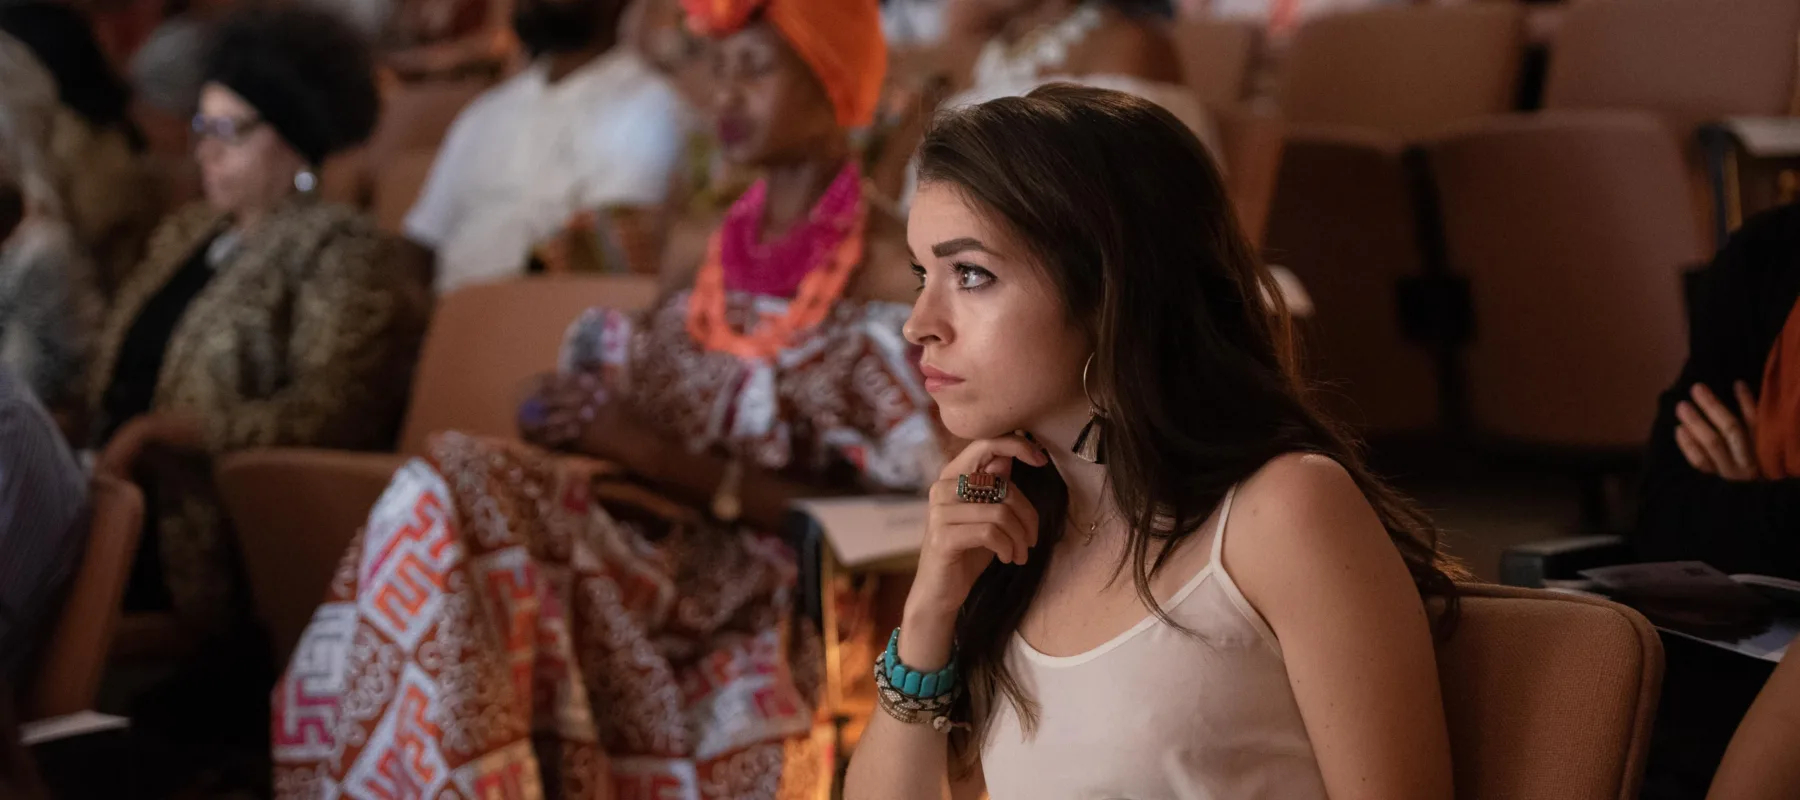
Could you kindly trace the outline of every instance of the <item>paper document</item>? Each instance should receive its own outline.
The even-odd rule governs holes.
[[[1724,120],[1723,125],[1734,133],[1749,154],[1763,158],[1800,155],[1800,119],[1789,117],[1734,117]]]
[[[897,557],[916,554],[922,543],[928,515],[928,504],[925,499],[913,496],[897,495],[803,500],[795,501],[794,505],[818,522],[839,563],[850,568]]]
[[[76,713],[34,721],[21,726],[20,731],[21,744],[29,747],[48,742],[100,732],[129,728],[129,722],[126,718],[89,711]]]

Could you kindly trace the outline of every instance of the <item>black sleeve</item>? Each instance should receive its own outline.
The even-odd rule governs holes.
[[[1631,543],[1639,558],[1652,561],[1701,560],[1727,572],[1750,572],[1800,579],[1800,479],[1736,483],[1700,473],[1689,466],[1674,440],[1675,408],[1695,383],[1704,383],[1723,399],[1733,397],[1732,383],[1743,380],[1759,391],[1766,358],[1800,292],[1800,204],[1775,210],[1749,221],[1706,268],[1689,276],[1688,287],[1690,352],[1678,380],[1660,396],[1648,454],[1638,523]]]

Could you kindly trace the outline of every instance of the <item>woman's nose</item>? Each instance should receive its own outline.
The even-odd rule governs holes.
[[[903,334],[909,343],[921,346],[928,343],[946,343],[948,339],[948,327],[937,293],[928,289],[917,296],[911,315],[903,328]]]

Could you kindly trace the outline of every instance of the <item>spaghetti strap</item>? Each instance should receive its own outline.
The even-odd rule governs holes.
[[[1228,491],[1221,505],[1220,518],[1217,526],[1212,544],[1210,558],[1208,563],[1210,568],[1223,570],[1221,558],[1227,525],[1237,485],[1233,485]]]

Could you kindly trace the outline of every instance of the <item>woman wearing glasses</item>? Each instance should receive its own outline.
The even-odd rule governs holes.
[[[147,536],[127,599],[128,607],[173,610],[198,635],[226,633],[241,602],[224,521],[209,481],[210,455],[251,447],[288,446],[369,449],[391,446],[428,309],[428,281],[392,267],[373,222],[354,210],[313,201],[317,167],[325,158],[368,137],[379,109],[369,51],[354,32],[329,14],[300,6],[250,7],[221,23],[206,59],[206,82],[193,129],[206,200],[171,214],[153,235],[146,258],[120,291],[101,337],[89,398],[101,472],[140,479],[149,502]]]

